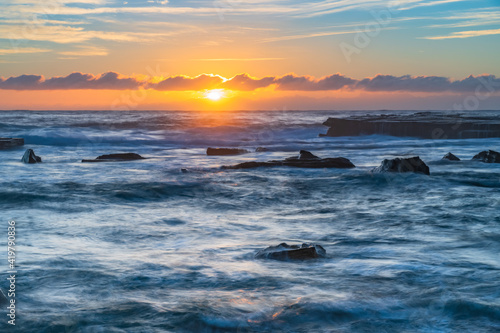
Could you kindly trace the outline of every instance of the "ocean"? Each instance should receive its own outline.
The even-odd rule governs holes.
[[[359,111],[306,111],[204,112],[0,111],[0,137],[24,137],[26,146],[0,152],[0,206],[1,271],[9,271],[7,259],[8,221],[16,221],[16,326],[8,324],[6,304],[2,304],[0,331],[8,332],[374,332],[499,332],[500,324],[500,164],[488,164],[469,160],[482,150],[500,150],[500,138],[486,139],[428,140],[375,135],[352,137],[318,137],[328,129],[321,124],[328,118],[367,113]],[[302,148],[322,157],[346,157],[357,166],[353,169],[307,169],[279,167],[224,171],[219,167],[247,161],[264,161],[295,156]],[[294,262],[254,259],[256,251],[285,242],[289,244],[316,243],[326,248],[327,258]],[[430,167],[431,176],[419,174],[374,174],[369,172],[385,158],[419,155]],[[148,159],[115,163],[80,163],[103,154],[134,152]],[[206,156],[206,147],[237,147],[252,150],[263,146],[270,151],[234,156]],[[20,163],[23,152],[30,147],[44,162],[32,165]],[[459,163],[440,160],[448,151],[463,159]],[[9,288],[6,272],[0,282],[0,287],[6,295]],[[490,112],[490,117],[500,118],[500,113]]]

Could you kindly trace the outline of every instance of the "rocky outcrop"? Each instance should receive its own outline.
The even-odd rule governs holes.
[[[377,173],[391,172],[402,173],[410,172],[417,173],[421,173],[426,175],[430,175],[430,171],[428,166],[417,156],[416,157],[406,158],[385,159],[380,166],[372,170],[372,172]]]
[[[403,137],[414,137],[428,139],[451,139],[484,138],[500,137],[500,122],[489,117],[478,115],[473,115],[461,116],[457,114],[453,114],[440,112],[419,112],[412,114],[387,114],[377,115],[371,114],[355,116],[351,116],[346,118],[330,118],[322,124],[329,127],[326,135],[320,134],[320,136],[328,136],[332,137],[349,136],[372,135],[376,134]]]
[[[24,139],[20,138],[0,138],[0,149],[6,149],[24,145]]]
[[[447,154],[443,156],[442,160],[459,161],[460,161],[460,158],[459,158],[450,152],[448,153]]]
[[[289,245],[285,243],[282,243],[276,246],[271,246],[258,252],[255,257],[259,259],[270,259],[286,261],[291,260],[306,260],[311,259],[322,258],[326,257],[326,251],[321,245],[313,244],[307,244],[305,243],[300,246],[298,245]]]
[[[264,162],[246,162],[230,166],[222,166],[223,169],[245,169],[261,167],[284,166],[306,168],[353,168],[356,166],[347,159],[342,157],[332,158],[320,158],[305,150],[301,150],[299,156],[288,158],[284,160],[275,160]]]
[[[24,163],[33,164],[37,163],[41,163],[42,161],[41,157],[35,155],[34,151],[32,149],[28,149],[24,154],[21,160]]]
[[[209,156],[218,156],[237,155],[249,153],[249,151],[244,149],[234,148],[213,148],[209,147],[205,153]]]
[[[473,161],[480,161],[486,163],[500,163],[500,153],[492,150],[487,150],[489,151],[484,151],[479,153],[472,158]]]
[[[121,153],[117,154],[114,154],[102,155],[92,160],[85,159],[81,161],[83,162],[116,162],[127,161],[140,160],[145,159],[145,158],[135,153]]]

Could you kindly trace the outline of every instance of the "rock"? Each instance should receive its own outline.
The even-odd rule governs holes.
[[[486,163],[500,163],[500,153],[492,150],[487,150],[489,151],[485,151],[481,152],[473,157],[472,160],[476,161],[480,161]]]
[[[182,168],[180,169],[182,173],[188,173],[188,170],[184,168]]]
[[[28,149],[24,154],[21,160],[24,163],[34,164],[37,163],[41,163],[42,161],[41,157],[35,155],[34,151],[32,149]]]
[[[385,159],[379,167],[375,168],[372,172],[376,173],[391,172],[403,173],[408,172],[420,173],[430,175],[430,171],[428,166],[417,156],[416,157],[406,158]]]
[[[317,156],[308,151],[302,150],[300,150],[299,155],[298,157],[291,157],[286,159],[286,161],[293,161],[300,160],[302,161],[319,160],[321,159]]]
[[[213,148],[209,147],[207,150],[206,154],[209,156],[220,156],[233,155],[237,155],[249,153],[249,151],[244,149],[234,148]]]
[[[379,115],[375,114],[355,115],[344,118],[330,118],[322,124],[329,127],[327,134],[321,136],[337,137],[348,136],[373,135],[387,135],[399,137],[414,137],[428,139],[455,139],[478,138],[495,138],[500,137],[500,121],[487,116],[478,115],[464,116],[447,112],[419,112],[411,114],[385,114]]]
[[[263,147],[259,147],[257,148],[256,148],[255,152],[267,152],[270,150],[267,148]]]
[[[442,160],[459,161],[460,161],[460,158],[459,158],[450,152],[443,156]]]
[[[289,245],[285,243],[282,243],[276,246],[271,246],[258,252],[254,257],[261,259],[270,259],[287,261],[288,260],[304,260],[311,259],[322,258],[326,257],[326,251],[321,245],[313,244],[308,244],[304,243],[302,246],[296,245]]]
[[[307,151],[301,150],[299,157],[291,157],[284,160],[275,160],[264,162],[252,161],[254,162],[246,162],[230,166],[222,166],[222,169],[244,169],[260,167],[285,166],[307,168],[353,168],[356,166],[347,159],[342,157],[334,158],[326,158],[322,159]]]
[[[85,159],[81,161],[83,162],[112,162],[129,161],[145,159],[145,158],[135,153],[120,153],[118,154],[114,154],[102,155],[93,160],[89,160]]]
[[[6,149],[18,146],[23,146],[24,144],[24,139],[20,138],[0,138],[0,149]]]

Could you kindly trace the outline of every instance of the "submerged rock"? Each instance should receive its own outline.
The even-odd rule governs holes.
[[[28,149],[24,154],[21,160],[24,163],[34,164],[37,163],[41,163],[42,161],[41,157],[35,155],[34,151],[32,149]]]
[[[492,150],[487,150],[489,151],[485,151],[481,152],[473,157],[472,160],[476,161],[480,161],[486,163],[500,163],[500,153]]]
[[[379,167],[375,168],[372,172],[376,173],[391,172],[403,173],[408,172],[420,173],[430,175],[430,171],[428,166],[417,156],[416,157],[406,158],[385,159]]]
[[[259,147],[257,148],[256,148],[255,152],[267,152],[270,150],[267,148],[263,147]]]
[[[460,161],[460,158],[459,158],[450,152],[448,153],[447,154],[443,156],[442,160],[459,161]]]
[[[85,159],[81,161],[83,162],[113,162],[128,161],[145,159],[145,158],[135,153],[120,153],[118,154],[114,154],[102,155],[93,160],[89,160]]]
[[[326,251],[321,245],[304,243],[302,246],[296,245],[289,245],[285,243],[282,243],[276,246],[271,246],[265,249],[258,251],[255,257],[261,259],[287,260],[303,260],[319,258],[324,258],[326,255]]]
[[[342,157],[332,158],[320,158],[305,150],[301,150],[299,156],[291,157],[284,160],[275,160],[264,162],[260,162],[256,161],[252,162],[246,162],[230,166],[222,166],[222,169],[244,169],[260,167],[285,166],[307,168],[354,168],[355,166],[352,162],[347,159]]]
[[[220,156],[233,155],[237,155],[249,153],[249,151],[244,149],[234,148],[213,148],[209,147],[207,150],[206,154],[210,156]]]
[[[24,139],[20,138],[0,138],[0,149],[6,149],[19,146],[23,146],[24,144]]]

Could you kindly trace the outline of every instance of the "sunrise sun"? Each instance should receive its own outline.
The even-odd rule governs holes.
[[[206,92],[204,97],[213,101],[217,101],[224,97],[224,93],[222,89],[217,89],[215,90],[211,90]]]

